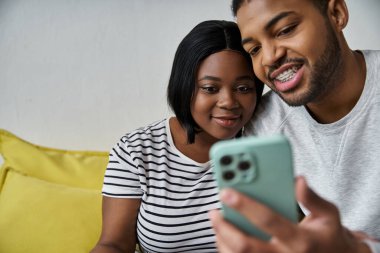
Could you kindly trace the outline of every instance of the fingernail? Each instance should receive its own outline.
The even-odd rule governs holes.
[[[220,196],[222,201],[226,204],[231,206],[236,204],[237,202],[237,198],[236,194],[235,194],[230,190],[227,189],[222,191],[221,192]]]

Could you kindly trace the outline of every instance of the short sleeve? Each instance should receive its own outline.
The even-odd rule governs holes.
[[[134,162],[129,150],[128,149],[128,141],[122,138],[111,150],[109,156],[109,162],[107,168],[105,172],[103,185],[102,192],[103,196],[113,197],[118,198],[141,198],[143,194],[141,187],[138,166]]]

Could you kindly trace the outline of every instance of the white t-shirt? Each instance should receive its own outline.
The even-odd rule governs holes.
[[[295,169],[296,173],[305,176],[309,184],[318,194],[334,203],[339,209],[343,225],[350,229],[363,231],[380,240],[380,51],[363,51],[367,70],[365,85],[364,89],[358,102],[348,115],[336,122],[329,124],[320,124],[313,119],[304,107],[289,107],[278,95],[273,92],[265,94],[254,118],[247,127],[246,134],[262,135],[266,134],[281,133],[287,136],[292,144]]]
[[[110,153],[110,160],[104,177],[103,196],[122,198],[142,198],[137,223],[137,234],[139,243],[145,252],[217,252],[215,241],[215,236],[208,218],[208,211],[214,209],[220,209],[221,205],[219,200],[217,187],[213,177],[210,162],[202,164],[196,162],[182,154],[174,145],[169,126],[169,118],[124,135]]]

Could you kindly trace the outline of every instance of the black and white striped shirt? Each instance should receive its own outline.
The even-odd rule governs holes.
[[[144,128],[138,129],[122,137],[110,153],[110,160],[105,175],[103,189],[103,195],[110,197],[127,198],[142,198],[137,223],[137,234],[139,242],[145,252],[195,252],[199,253],[210,252],[216,252],[215,237],[207,214],[209,210],[220,208],[217,186],[213,178],[210,162],[202,164],[196,162],[182,154],[174,145],[169,126],[169,118],[149,125]]]

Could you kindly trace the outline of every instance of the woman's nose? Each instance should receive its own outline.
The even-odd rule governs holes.
[[[234,109],[239,107],[239,104],[237,100],[236,100],[234,95],[232,91],[231,93],[230,91],[228,92],[221,92],[218,100],[218,104],[217,105],[221,108],[226,109],[230,109],[228,110]]]

